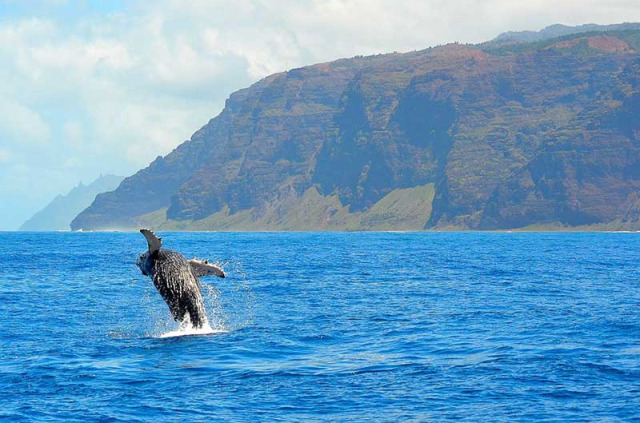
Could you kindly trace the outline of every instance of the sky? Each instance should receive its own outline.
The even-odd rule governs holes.
[[[577,25],[587,23],[605,24],[640,21],[640,0],[299,0],[152,0],[0,0],[0,230],[14,230],[59,194],[65,194],[81,182],[90,183],[101,174],[132,175],[159,155],[165,156],[221,111],[228,95],[270,74],[314,63],[359,55],[411,51],[452,42],[471,43],[486,41],[508,30],[539,30],[551,24]]]

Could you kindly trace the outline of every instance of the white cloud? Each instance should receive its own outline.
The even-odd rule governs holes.
[[[12,157],[9,151],[5,150],[0,150],[0,163],[4,163],[8,162],[11,158]]]
[[[155,104],[151,105],[138,103],[126,104],[119,102],[105,102],[98,104],[92,112],[93,126],[99,137],[92,149],[103,154],[116,154],[138,168],[145,166],[159,154],[166,154],[187,138],[210,118],[211,112],[197,103],[190,108],[182,104],[172,105],[170,100],[160,97]],[[126,139],[128,142],[112,143],[108,141]]]
[[[68,168],[74,168],[79,166],[80,162],[80,160],[76,157],[71,157],[67,159],[66,159],[63,164],[63,167]]]
[[[8,25],[3,25],[0,29],[0,38],[9,41],[13,41],[13,44],[1,46],[6,49],[20,47],[19,43],[21,43],[28,39],[31,39],[35,37],[44,38],[53,34],[55,27],[51,21],[38,18],[27,18]]]
[[[68,143],[75,149],[81,149],[84,143],[84,130],[81,124],[77,122],[71,121],[66,121],[62,126],[64,139]]]
[[[16,145],[23,145],[27,144],[36,145],[43,145],[49,142],[51,135],[51,131],[49,126],[38,112],[24,105],[16,103],[10,99],[0,97],[0,134],[6,142]]]

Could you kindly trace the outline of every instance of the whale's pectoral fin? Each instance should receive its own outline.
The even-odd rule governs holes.
[[[162,244],[162,238],[157,236],[154,232],[148,229],[141,229],[140,231],[145,237],[147,241],[148,245],[149,253],[151,254],[157,251],[161,248]]]
[[[194,275],[197,277],[208,276],[214,275],[222,278],[226,277],[224,271],[218,266],[210,263],[205,260],[190,259],[188,262]]]

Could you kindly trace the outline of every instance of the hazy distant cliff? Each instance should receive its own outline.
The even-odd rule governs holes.
[[[67,195],[59,195],[55,198],[42,210],[38,212],[23,224],[19,229],[21,231],[59,231],[70,230],[70,223],[78,214],[92,203],[97,194],[116,189],[119,184],[124,178],[119,176],[110,175],[101,176],[90,184],[86,186],[81,183],[78,187],[73,188]]]
[[[454,44],[417,52],[345,59],[275,74],[230,96],[224,111],[167,156],[159,159],[124,182],[113,192],[102,194],[72,222],[72,229],[130,228],[144,224],[160,228],[189,229],[382,229],[466,228],[477,229],[515,228],[533,225],[583,225],[606,224],[618,227],[638,227],[640,179],[640,32],[632,25],[605,32],[590,26],[591,31],[554,38],[539,37],[528,43],[517,37],[503,37],[477,46]]]

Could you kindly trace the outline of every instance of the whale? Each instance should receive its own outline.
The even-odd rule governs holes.
[[[180,253],[162,247],[162,238],[156,235],[151,229],[140,229],[147,242],[148,250],[138,256],[137,266],[144,276],[150,277],[155,287],[168,306],[173,319],[181,324],[188,324],[195,329],[199,329],[208,324],[205,306],[202,296],[199,278],[207,276],[217,276],[221,278],[225,278],[225,273],[220,267],[205,260],[192,259],[188,260]]]

